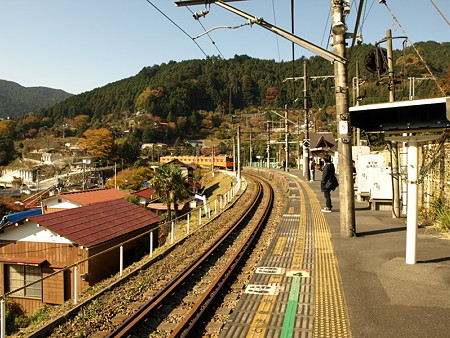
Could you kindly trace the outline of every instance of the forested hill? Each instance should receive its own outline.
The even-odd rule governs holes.
[[[4,118],[8,117],[13,118],[19,118],[30,112],[34,112],[40,108],[50,107],[61,101],[62,101],[73,95],[62,90],[43,87],[24,87],[14,82],[4,80],[0,80],[0,118]]]
[[[283,107],[287,103],[290,107],[295,98],[299,98],[298,103],[301,108],[303,82],[284,81],[287,77],[303,76],[303,62],[307,62],[309,76],[333,75],[333,65],[320,57],[296,60],[294,68],[292,62],[277,62],[273,60],[261,60],[242,55],[226,60],[214,57],[203,60],[174,61],[144,68],[136,75],[72,97],[49,108],[39,110],[35,115],[39,118],[46,118],[59,125],[65,117],[71,119],[80,115],[88,115],[92,123],[104,121],[106,116],[119,118],[123,112],[145,111],[167,122],[175,122],[178,117],[182,116],[189,120],[198,110],[229,112],[250,107]],[[440,43],[429,41],[418,43],[415,46],[449,96],[450,58],[450,42]],[[386,86],[376,85],[377,76],[367,71],[364,65],[365,56],[375,47],[363,44],[354,48],[349,66],[349,87],[355,74],[355,61],[359,60],[361,76],[365,81],[362,87],[363,98],[361,104],[386,101],[388,96]],[[394,51],[396,77],[424,77],[429,75],[425,66],[412,48],[408,47],[404,51],[398,50]],[[318,79],[309,81],[312,108],[322,108],[334,104],[333,79]],[[443,96],[434,82],[422,80],[415,83],[415,98]],[[409,83],[406,79],[402,85],[397,85],[396,100],[408,99]]]

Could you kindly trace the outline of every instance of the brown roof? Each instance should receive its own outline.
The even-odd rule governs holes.
[[[102,188],[100,189],[94,189],[82,191],[63,193],[56,195],[59,197],[64,198],[75,203],[85,206],[95,203],[113,200],[122,198],[128,194],[125,192],[111,188]]]
[[[147,188],[134,192],[132,194],[140,197],[148,199],[152,198],[152,196],[155,191],[155,190],[150,188]]]
[[[78,208],[68,209],[63,211],[31,217],[29,217],[30,220],[80,245],[87,247],[92,247],[154,224],[162,220],[162,218],[154,213],[123,199],[117,199],[115,200],[102,202]]]

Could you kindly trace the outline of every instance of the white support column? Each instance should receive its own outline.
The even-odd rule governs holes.
[[[203,224],[202,223],[202,222],[201,207],[200,209],[199,207],[199,225]]]
[[[217,214],[217,199],[215,199],[214,202],[214,214]]]
[[[149,248],[149,253],[150,257],[153,257],[153,232],[154,231],[150,232],[149,237],[150,235],[149,241],[150,241],[149,245],[150,243]]]
[[[170,238],[171,240],[171,244],[175,243],[174,242],[174,223],[172,220],[171,225],[171,234]]]
[[[74,268],[74,274],[73,279],[74,289],[73,300],[74,304],[77,304],[78,302],[78,268],[77,264]]]
[[[3,297],[0,302],[0,314],[1,318],[0,319],[1,323],[0,330],[1,330],[0,337],[2,338],[6,337],[6,328],[5,315],[6,313],[5,300]]]
[[[186,232],[188,236],[190,232],[190,212],[187,216],[187,223]]]
[[[418,152],[417,141],[410,140],[408,143],[408,165],[407,169],[408,177],[408,187],[407,204],[408,208],[407,213],[407,228],[406,251],[406,264],[416,264],[416,253],[417,231],[418,223],[417,225],[418,205]]]
[[[120,248],[120,264],[119,262],[120,266],[119,268],[120,276],[124,275],[123,274],[123,245],[121,245]]]

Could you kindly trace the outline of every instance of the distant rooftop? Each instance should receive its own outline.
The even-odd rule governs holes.
[[[110,188],[102,188],[98,189],[94,189],[82,191],[63,193],[56,195],[59,197],[66,199],[70,201],[84,206],[96,203],[118,199],[120,199],[127,195],[127,193],[116,189]]]

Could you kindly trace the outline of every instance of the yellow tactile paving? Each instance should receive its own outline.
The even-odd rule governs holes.
[[[277,255],[282,255],[284,251],[285,246],[287,241],[287,237],[279,237],[276,244],[272,254]]]
[[[247,337],[256,338],[266,337],[268,326],[268,324],[276,302],[276,296],[266,295],[261,300],[248,332]],[[301,269],[303,265],[304,241],[306,234],[306,227],[305,204],[302,190],[299,189],[301,198],[300,207],[300,219],[298,232],[295,243],[293,257],[290,269]],[[287,243],[287,237],[279,237],[272,253],[274,255],[282,255]],[[271,276],[268,283],[275,283],[280,282],[283,276]],[[294,208],[289,206],[288,213],[291,214],[294,212]]]
[[[314,223],[314,237],[315,269],[314,273],[315,279],[314,323],[313,334],[314,337],[349,337],[348,322],[348,317],[343,295],[341,280],[331,239],[331,234],[317,198],[310,188],[306,184],[302,183],[308,195],[308,198],[311,204],[312,216]]]
[[[265,337],[266,335],[268,324],[276,303],[276,295],[266,295],[262,297],[257,310],[249,329],[248,333],[246,337],[259,338]],[[269,279],[269,283],[279,283],[283,276],[271,276]]]

